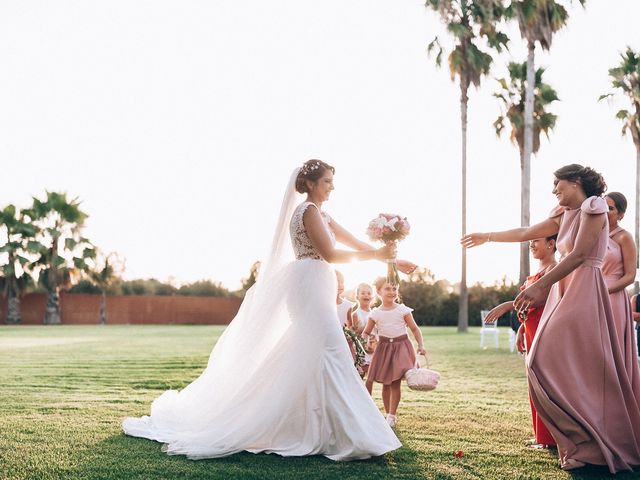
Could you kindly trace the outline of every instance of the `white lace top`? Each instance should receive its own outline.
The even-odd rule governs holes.
[[[305,228],[303,221],[303,215],[307,208],[312,205],[315,208],[319,208],[311,202],[304,202],[295,209],[290,222],[290,232],[293,249],[296,259],[301,259],[308,258],[322,260],[322,256],[315,250]],[[323,211],[319,210],[324,221],[327,231],[331,238],[335,245],[335,236],[330,225],[331,221],[331,217]]]

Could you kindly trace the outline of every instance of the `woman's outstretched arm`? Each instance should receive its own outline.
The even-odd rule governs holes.
[[[469,248],[475,247],[483,244],[489,241],[494,242],[522,242],[532,240],[538,238],[545,238],[557,234],[559,229],[559,217],[552,217],[529,227],[522,227],[510,230],[494,232],[473,233],[466,235],[461,239],[461,243],[464,247]]]

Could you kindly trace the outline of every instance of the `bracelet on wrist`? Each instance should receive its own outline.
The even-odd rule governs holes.
[[[489,232],[487,240],[487,242],[491,242],[491,240],[492,232]]]

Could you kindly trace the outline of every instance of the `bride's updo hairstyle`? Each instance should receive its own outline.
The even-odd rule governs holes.
[[[587,197],[596,196],[600,197],[606,191],[607,186],[601,174],[589,167],[584,167],[578,164],[569,164],[555,171],[554,175],[557,180],[565,180],[579,183]]]
[[[332,166],[320,160],[313,159],[305,162],[299,172],[296,179],[295,188],[296,191],[303,194],[309,192],[306,182],[307,181],[315,182],[323,176],[328,169],[334,174],[336,169]]]

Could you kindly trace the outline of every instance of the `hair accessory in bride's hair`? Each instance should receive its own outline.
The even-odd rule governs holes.
[[[321,163],[318,159],[314,161],[306,162],[301,169],[301,173],[306,176],[313,172],[317,170],[321,167]]]

